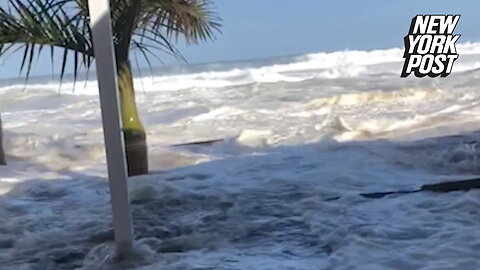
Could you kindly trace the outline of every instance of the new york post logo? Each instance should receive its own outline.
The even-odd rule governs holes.
[[[412,20],[409,33],[404,39],[405,47],[404,57],[405,61],[402,72],[401,77],[407,77],[413,72],[416,77],[425,77],[423,76],[435,77],[439,76],[446,77],[451,73],[454,62],[459,58],[456,47],[456,43],[461,35],[454,35],[453,33],[461,15],[417,15]]]

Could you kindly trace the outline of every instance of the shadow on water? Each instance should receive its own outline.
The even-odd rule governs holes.
[[[255,257],[258,250],[273,257],[279,263],[302,262],[306,265],[314,263],[320,270],[335,266],[334,256],[345,256],[342,249],[348,249],[353,236],[373,244],[380,236],[388,247],[405,251],[409,245],[395,246],[398,241],[420,240],[444,233],[449,228],[442,225],[422,227],[422,220],[411,220],[409,213],[415,218],[419,208],[448,210],[452,205],[430,195],[414,194],[415,200],[410,203],[394,195],[386,197],[385,209],[380,206],[372,207],[373,201],[358,195],[365,192],[375,192],[419,187],[423,184],[460,174],[472,176],[478,174],[479,150],[475,148],[480,132],[462,136],[451,136],[404,143],[382,141],[288,146],[265,149],[256,154],[243,150],[236,153],[219,153],[215,145],[185,147],[182,151],[210,151],[223,157],[213,161],[130,179],[130,189],[136,241],[143,259],[120,267],[136,267],[160,261],[170,269],[242,269],[242,259]],[[60,179],[48,180],[41,178],[16,183],[9,191],[0,197],[0,269],[117,269],[119,265],[109,264],[113,234],[110,213],[107,179],[71,171],[58,172]],[[220,253],[223,259],[213,258],[209,268],[201,268],[183,261],[189,256],[199,254]],[[467,205],[455,209],[466,223],[473,222],[475,215]],[[416,269],[421,262],[404,262],[403,269]],[[401,209],[406,213],[399,218],[394,214]],[[397,168],[399,172],[381,171],[391,167]],[[13,160],[11,166],[22,160]]]

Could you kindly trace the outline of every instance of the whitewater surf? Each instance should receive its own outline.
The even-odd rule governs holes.
[[[155,174],[131,179],[130,183],[136,241],[142,257],[131,266],[138,269],[311,269],[312,264],[321,269],[382,269],[478,269],[479,191],[388,196],[380,200],[369,200],[359,194],[395,190],[415,190],[424,185],[450,180],[475,178],[480,174],[479,125],[480,43],[457,44],[459,56],[449,77],[440,79],[399,78],[403,63],[403,48],[356,51],[329,52],[271,59],[158,68],[152,71],[143,70],[135,78],[138,106],[148,134],[150,165]],[[60,87],[58,79],[47,77],[32,78],[25,87],[23,78],[0,80],[0,106],[5,134],[4,142],[9,166],[0,168],[0,269],[116,269],[110,262],[112,233],[98,93],[94,79],[74,84],[68,76]],[[185,145],[185,143],[219,140],[212,144]]]

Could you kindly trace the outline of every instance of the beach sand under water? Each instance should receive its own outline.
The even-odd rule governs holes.
[[[46,78],[32,78],[25,91],[21,80],[0,80],[0,108],[5,131],[5,144],[9,165],[0,169],[0,270],[95,269],[223,269],[262,270],[365,269],[480,270],[478,251],[480,247],[480,190],[442,194],[422,193],[388,196],[382,199],[362,198],[359,193],[415,189],[424,184],[480,176],[480,106],[480,43],[458,44],[460,59],[454,64],[454,73],[446,78],[400,79],[403,49],[322,53],[278,59],[198,65],[187,68],[158,69],[151,75],[136,79],[138,107],[148,133],[151,175],[129,179],[138,254],[135,260],[119,265],[112,262],[112,229],[98,95],[95,82],[77,83],[74,93],[71,82],[63,82],[60,95],[57,81]],[[225,139],[213,145],[171,146],[178,144],[213,139]]]

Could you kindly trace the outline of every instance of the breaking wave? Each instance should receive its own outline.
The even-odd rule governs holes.
[[[272,61],[259,60],[252,62],[250,67],[232,68],[233,64],[206,64],[201,69],[206,71],[198,72],[198,67],[189,71],[187,67],[182,74],[173,74],[162,69],[153,72],[151,76],[136,77],[135,82],[136,86],[146,92],[153,91],[173,91],[189,89],[216,89],[255,84],[296,83],[316,79],[329,79],[382,76],[398,76],[403,62],[403,49],[397,48],[390,49],[365,51],[353,50],[315,53],[291,58],[287,61],[278,61],[283,63],[272,64]],[[23,82],[6,85],[0,81],[0,91],[10,90],[49,91],[59,91],[63,94],[88,95],[97,95],[97,81],[79,82],[74,86],[74,82],[66,81],[60,87],[58,81],[39,77],[35,82],[25,86]],[[480,43],[465,43],[457,45],[460,56],[459,60],[454,64],[453,72],[462,72],[480,68]]]

